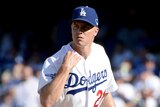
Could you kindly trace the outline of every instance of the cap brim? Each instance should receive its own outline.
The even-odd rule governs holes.
[[[81,21],[86,22],[91,25],[94,26],[96,26],[89,21],[81,18],[75,18],[77,19],[73,19],[69,22],[72,23],[74,21]]]

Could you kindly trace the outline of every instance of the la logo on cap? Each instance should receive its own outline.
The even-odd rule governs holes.
[[[81,7],[80,16],[86,16],[86,12],[83,7],[82,9]]]

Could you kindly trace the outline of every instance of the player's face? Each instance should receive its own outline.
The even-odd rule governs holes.
[[[98,27],[95,27],[91,25],[90,24],[83,21],[73,21],[71,25],[72,34],[72,38],[75,45],[79,47],[83,47],[91,44],[94,40],[94,39],[98,32]]]

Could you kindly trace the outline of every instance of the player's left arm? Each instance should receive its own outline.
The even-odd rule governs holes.
[[[101,106],[99,107],[116,107],[116,105],[114,101],[113,97],[111,93],[107,93],[109,94],[105,94],[107,95],[105,96],[103,101],[102,102]]]

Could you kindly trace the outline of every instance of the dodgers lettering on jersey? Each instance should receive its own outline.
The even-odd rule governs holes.
[[[104,70],[103,71],[92,74],[91,75],[91,71],[89,71],[90,76],[89,77],[88,79],[86,76],[82,76],[80,77],[75,73],[70,73],[69,76],[68,82],[69,83],[65,84],[65,88],[71,87],[75,87],[79,85],[82,87],[80,88],[79,88],[72,90],[68,91],[67,94],[70,94],[75,95],[76,93],[88,90],[88,91],[92,90],[93,94],[96,90],[96,87],[106,81],[107,81],[107,73],[106,69]],[[71,82],[72,78],[75,78],[75,81],[73,82]],[[89,88],[86,84],[88,83],[90,87]]]

